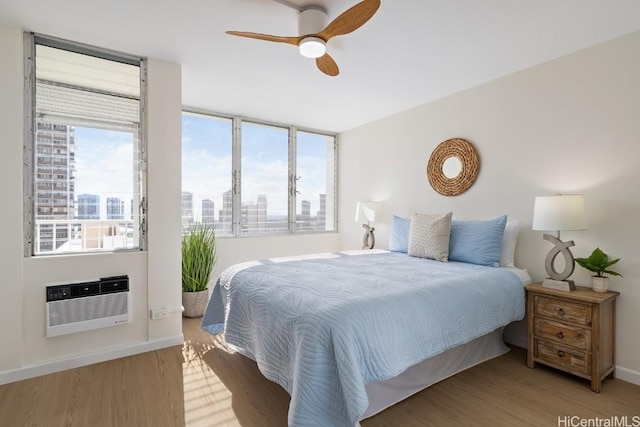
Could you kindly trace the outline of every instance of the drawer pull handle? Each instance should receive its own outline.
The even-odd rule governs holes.
[[[561,331],[556,334],[557,338],[562,339],[564,338],[564,335],[562,331]]]
[[[563,309],[561,308],[560,307],[557,311],[557,313],[559,316],[563,316],[565,313]]]
[[[565,356],[565,352],[564,352],[560,350],[559,349],[558,353],[557,353],[560,358],[563,358]]]

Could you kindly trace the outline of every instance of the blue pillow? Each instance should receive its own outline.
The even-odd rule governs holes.
[[[389,251],[407,253],[408,249],[410,228],[410,218],[399,217],[394,215],[392,218],[391,230],[389,242]]]
[[[496,219],[485,221],[467,221],[453,220],[451,226],[451,231],[449,247],[449,260],[465,262],[484,266],[499,267],[502,247],[502,240],[507,219],[507,214]]]

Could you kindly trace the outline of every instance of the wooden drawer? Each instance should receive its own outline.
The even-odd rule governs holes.
[[[534,335],[542,339],[554,341],[566,345],[589,351],[591,347],[591,331],[586,328],[550,320],[543,318],[536,317],[534,320]]]
[[[574,291],[568,292],[545,288],[542,282],[525,286],[527,293],[527,327],[528,339],[527,366],[534,369],[537,363],[548,365],[591,381],[591,391],[600,392],[602,380],[615,374],[615,309],[618,292],[597,292],[585,287],[579,287]]]
[[[571,302],[539,295],[535,295],[535,314],[555,319],[591,327],[591,305],[577,302]]]
[[[549,342],[536,340],[535,345],[535,349],[536,357],[543,361],[568,371],[590,375],[591,369],[591,354],[588,352],[562,347]]]

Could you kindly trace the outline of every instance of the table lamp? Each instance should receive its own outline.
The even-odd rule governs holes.
[[[357,203],[355,221],[360,221],[361,218],[366,219],[367,223],[362,225],[365,230],[363,241],[362,249],[373,249],[375,245],[375,236],[374,234],[375,228],[370,225],[376,220],[376,212],[379,212],[381,207],[379,202],[361,201]]]
[[[575,291],[575,283],[567,278],[574,272],[575,267],[574,258],[569,248],[575,245],[573,241],[564,242],[560,240],[560,231],[579,230],[588,229],[583,195],[559,195],[552,196],[540,196],[535,198],[532,229],[549,231],[556,230],[557,236],[544,234],[543,239],[551,242],[555,245],[547,255],[545,261],[545,269],[549,277],[544,280],[542,286],[548,288],[566,291]],[[555,260],[559,253],[563,255],[565,263],[564,271],[560,272],[555,271]]]

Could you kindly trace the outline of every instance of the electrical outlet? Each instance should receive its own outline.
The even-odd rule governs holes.
[[[161,308],[153,309],[151,311],[151,319],[154,320],[162,319],[167,318],[168,312],[167,314],[167,310],[166,306]]]

